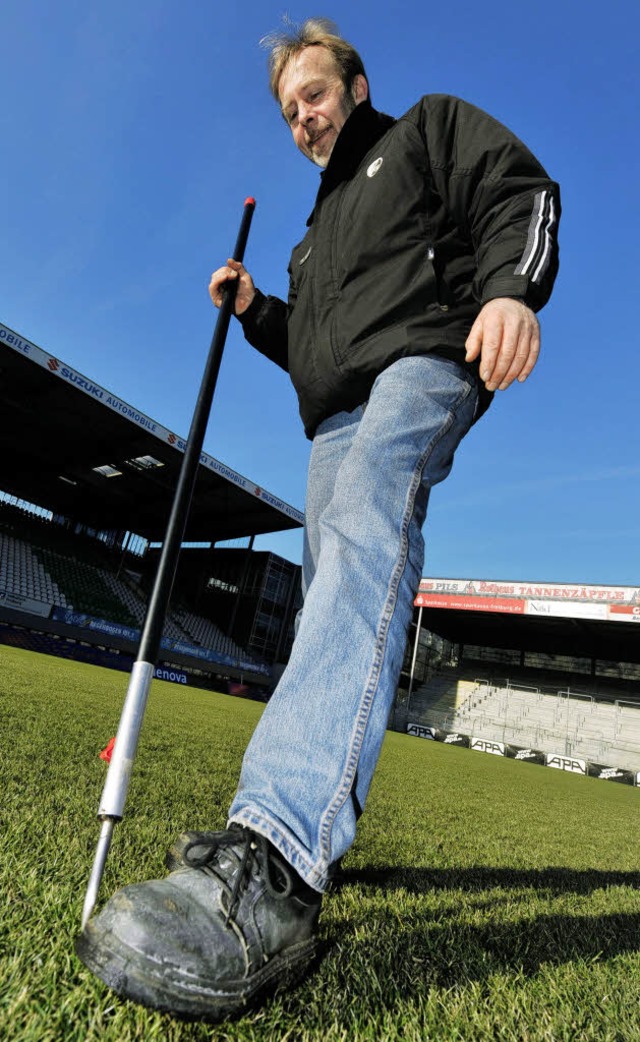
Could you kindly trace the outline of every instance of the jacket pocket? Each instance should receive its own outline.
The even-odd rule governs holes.
[[[448,311],[450,302],[447,287],[443,275],[440,260],[436,255],[435,249],[431,244],[427,248],[427,261],[430,266],[433,283],[435,287],[436,305],[444,312]]]
[[[345,375],[351,377],[355,376],[372,382],[380,371],[399,358],[409,353],[409,341],[406,325],[401,322],[381,330],[352,346],[348,358],[344,359],[340,368]]]
[[[304,240],[295,247],[292,253],[289,268],[290,284],[295,298],[297,298],[299,292],[307,276],[313,251],[313,246]]]

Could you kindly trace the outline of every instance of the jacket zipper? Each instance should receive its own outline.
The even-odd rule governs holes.
[[[341,224],[342,211],[344,206],[346,190],[343,184],[335,191],[340,191],[340,196],[337,203],[335,218],[331,234],[330,261],[330,277],[335,294],[338,294],[338,230]],[[331,308],[331,314],[329,330],[329,341],[335,365],[341,370],[343,361],[337,340],[337,306]]]

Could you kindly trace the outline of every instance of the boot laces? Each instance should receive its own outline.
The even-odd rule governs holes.
[[[261,870],[267,892],[276,900],[283,900],[291,896],[295,888],[293,871],[283,859],[276,858],[270,845],[265,837],[247,828],[236,827],[215,834],[209,841],[195,840],[185,848],[184,856],[190,867],[203,872],[216,880],[222,886],[222,892],[226,899],[221,901],[225,914],[225,926],[229,923],[241,895],[250,877],[254,864]],[[229,881],[230,873],[227,865],[223,868],[219,862],[219,856],[222,850],[233,865],[233,881]]]

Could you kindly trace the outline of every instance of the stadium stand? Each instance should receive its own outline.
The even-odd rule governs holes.
[[[417,593],[413,632],[408,646],[392,724],[416,735],[542,763],[552,761],[553,766],[640,785],[640,587],[634,586],[424,578]]]
[[[525,686],[506,678],[501,682],[478,678],[474,681],[460,676],[435,675],[411,695],[410,720],[453,732],[460,732],[469,736],[522,746],[530,746],[544,752],[578,756],[590,761],[615,764],[628,770],[640,770],[640,702],[615,697],[620,692],[613,688],[595,695],[556,687],[543,675],[539,686]]]
[[[113,552],[98,540],[76,532],[70,532],[50,519],[3,501],[0,505],[0,598],[14,597],[17,603],[35,610],[40,604],[43,617],[54,607],[92,618],[105,620],[138,631],[143,624],[146,611],[147,593],[142,584],[142,574],[122,566],[122,554]],[[241,661],[264,670],[265,664],[225,634],[215,622],[195,612],[183,603],[176,603],[167,613],[163,633],[167,640],[220,654],[226,662]],[[95,656],[73,639],[66,641],[55,635],[27,631],[20,626],[12,636],[4,626],[2,640],[22,647],[95,662]],[[131,659],[125,668],[118,651],[104,649],[101,661],[107,665],[130,669]]]
[[[163,542],[187,446],[183,437],[0,322],[0,453],[4,462],[0,495],[0,642],[28,641],[28,633],[49,653],[72,652],[109,665],[136,650],[156,572],[157,553]],[[259,598],[249,589],[218,604],[204,586],[215,574],[211,570],[195,587],[173,588],[170,608],[164,621],[159,662],[171,672],[187,671],[190,683],[247,686],[262,700],[272,685],[271,664],[287,651],[295,598],[288,595],[283,609],[270,615],[270,644],[258,638]],[[187,547],[199,547],[205,568],[217,567],[220,544],[243,541],[242,560],[252,558],[254,536],[301,527],[302,513],[265,488],[203,451],[183,536],[182,559]],[[287,576],[287,590],[295,592],[295,575]]]
[[[64,607],[72,607],[56,582],[38,559],[32,547],[26,542],[8,533],[0,531],[0,588],[13,594]]]
[[[222,632],[219,627],[211,621],[188,610],[183,607],[178,607],[173,610],[173,614],[178,620],[182,628],[196,645],[207,647],[233,657],[237,657],[242,652],[239,646]]]

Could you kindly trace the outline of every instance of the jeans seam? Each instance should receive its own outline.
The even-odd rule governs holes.
[[[350,751],[340,787],[322,818],[320,830],[320,845],[326,860],[329,864],[331,855],[330,851],[331,833],[336,818],[352,788],[371,708],[379,682],[386,650],[389,628],[397,600],[398,589],[407,563],[409,547],[408,532],[425,466],[436,445],[451,429],[457,411],[467,399],[472,389],[471,381],[464,381],[464,392],[454,406],[449,409],[446,421],[422,453],[414,470],[413,477],[408,489],[400,530],[399,551],[389,583],[386,598],[379,620],[373,658],[371,666],[360,704],[350,744]]]

